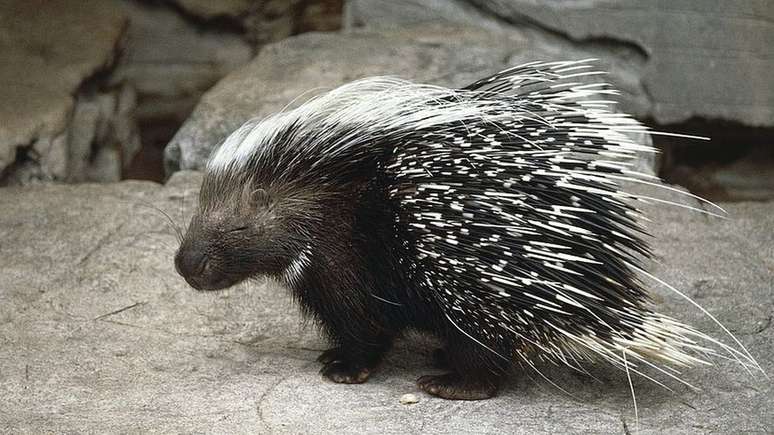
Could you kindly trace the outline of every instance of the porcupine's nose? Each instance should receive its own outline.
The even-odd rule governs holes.
[[[201,274],[205,267],[207,260],[205,250],[199,248],[195,246],[182,246],[179,250],[175,257],[175,266],[178,273],[193,287],[197,289],[201,289]]]

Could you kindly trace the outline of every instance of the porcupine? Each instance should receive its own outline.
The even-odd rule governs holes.
[[[198,206],[175,259],[177,271],[197,290],[220,290],[252,277],[268,275],[286,284],[306,315],[314,319],[334,345],[319,357],[324,376],[337,383],[364,383],[399,335],[408,328],[428,332],[440,339],[448,374],[422,376],[417,382],[425,392],[448,399],[480,399],[492,397],[513,365],[536,369],[535,362],[548,360],[578,368],[580,362],[598,358],[640,374],[638,367],[685,366],[708,363],[704,355],[721,349],[745,364],[756,364],[747,351],[727,346],[684,324],[653,311],[640,275],[650,253],[634,202],[644,199],[621,191],[622,180],[653,181],[631,169],[634,156],[650,148],[633,142],[628,133],[648,130],[629,116],[611,111],[604,96],[617,93],[605,83],[578,83],[579,76],[594,74],[588,61],[570,62],[535,62],[511,68],[457,90],[383,77],[366,78],[342,86],[286,112],[246,123],[226,139],[207,163]]]

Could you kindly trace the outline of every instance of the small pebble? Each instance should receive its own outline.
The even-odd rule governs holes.
[[[410,394],[405,394],[401,396],[399,400],[401,404],[407,405],[412,404],[419,403],[419,399],[416,395],[408,393]]]

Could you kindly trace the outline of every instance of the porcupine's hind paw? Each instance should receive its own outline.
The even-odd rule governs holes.
[[[497,391],[497,385],[484,381],[475,381],[466,379],[454,372],[450,372],[442,375],[427,375],[420,377],[417,381],[418,386],[424,391],[432,395],[446,399],[453,400],[481,400],[490,398],[496,395]]]
[[[346,350],[340,347],[325,350],[316,360],[324,365],[320,371],[320,373],[327,378],[336,383],[355,384],[363,383],[369,378],[371,371],[379,361],[361,361],[355,358],[352,358]]]

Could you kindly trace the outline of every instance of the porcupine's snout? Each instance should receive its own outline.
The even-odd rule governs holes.
[[[203,222],[201,218],[194,218],[189,227],[174,258],[175,267],[179,275],[183,277],[191,287],[197,290],[217,290],[229,287],[245,279],[249,276],[250,271],[238,270],[239,262],[232,258],[237,251],[236,248],[237,242],[227,234]]]
[[[214,266],[215,262],[212,259],[209,253],[209,249],[205,244],[193,242],[195,243],[183,243],[175,256],[175,266],[177,271],[186,281],[193,288],[199,290],[216,290],[225,288],[235,284],[234,280],[230,279],[226,276],[218,272]]]
[[[195,289],[201,290],[207,287],[207,281],[204,277],[205,270],[210,267],[208,263],[208,259],[206,254],[206,250],[200,246],[196,247],[190,246],[181,246],[175,257],[175,266],[178,273]]]

